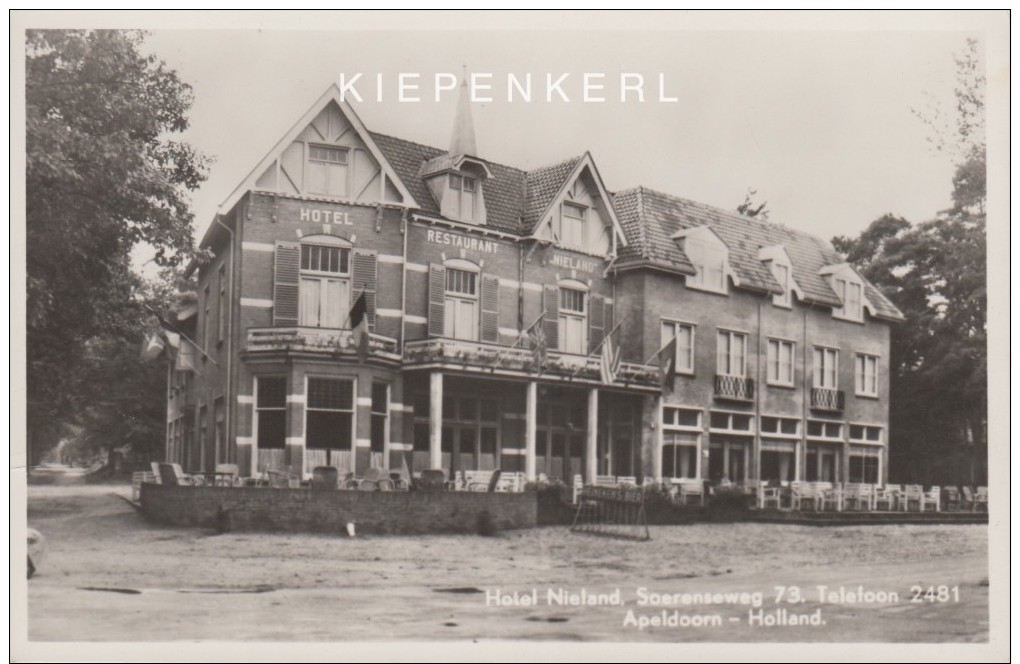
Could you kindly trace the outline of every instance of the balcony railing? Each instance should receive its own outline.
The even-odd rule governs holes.
[[[715,397],[719,399],[738,401],[752,401],[754,397],[754,383],[753,379],[739,376],[727,375],[716,375],[715,380]]]
[[[842,411],[844,408],[845,396],[843,391],[829,388],[816,388],[811,389],[811,408],[816,410],[829,411]]]
[[[356,356],[358,352],[358,342],[351,330],[298,327],[286,328],[249,328],[244,351],[249,354],[260,354],[285,352],[290,353],[319,354],[338,356]],[[399,360],[399,349],[397,340],[370,332],[368,346],[369,356],[381,357],[393,360]]]
[[[601,383],[600,356],[584,356],[549,350],[540,355],[527,348],[513,348],[488,343],[446,338],[423,339],[405,343],[403,357],[405,365],[435,365],[463,369],[468,371],[517,374],[569,382]],[[629,387],[659,388],[658,368],[622,362],[613,385]]]

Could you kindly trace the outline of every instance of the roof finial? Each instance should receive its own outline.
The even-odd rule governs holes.
[[[458,104],[454,121],[450,149],[450,156],[468,155],[477,156],[477,151],[471,111],[467,77],[466,65],[464,65],[458,100]]]

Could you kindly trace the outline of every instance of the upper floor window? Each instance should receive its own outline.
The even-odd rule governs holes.
[[[818,388],[837,389],[838,383],[838,350],[829,348],[819,347],[815,347],[814,352],[814,387]]]
[[[349,190],[349,149],[343,148],[309,145],[308,177],[308,189],[309,193],[341,197],[347,197]]]
[[[588,349],[587,330],[587,292],[574,288],[560,287],[559,316],[559,334],[560,350],[571,353],[586,354]]]
[[[449,183],[451,194],[451,201],[450,214],[455,218],[466,221],[476,221],[478,217],[478,182],[475,178],[459,174],[451,173],[449,177]]]
[[[746,373],[747,335],[742,333],[720,330],[718,334],[717,349],[717,374],[744,377]]]
[[[679,373],[685,373],[690,374],[694,372],[694,326],[680,322],[662,321],[661,343],[664,347],[674,336],[676,340],[675,371]]]
[[[457,339],[478,340],[478,273],[467,269],[456,269],[448,267],[446,271],[446,285],[444,327],[444,336]]]
[[[800,423],[800,419],[769,416],[761,416],[760,429],[762,434],[767,434],[777,436],[784,436],[795,437],[799,435]]]
[[[564,202],[562,206],[562,218],[560,240],[563,244],[582,248],[586,247],[585,231],[587,224],[588,208],[574,203]]]
[[[708,228],[693,230],[683,237],[683,249],[697,272],[693,275],[687,275],[685,284],[692,287],[722,293],[727,292],[727,275],[728,253],[726,245]]]
[[[773,301],[774,305],[784,307],[792,307],[792,298],[791,275],[790,265],[772,260],[771,267],[772,274],[783,290],[782,294],[777,294],[773,295]]]
[[[856,424],[849,424],[849,440],[852,442],[859,442],[880,443],[882,440],[882,427]]]
[[[681,428],[701,430],[702,426],[702,411],[697,409],[684,408],[665,406],[662,411],[662,422],[664,427],[673,428]]]
[[[299,313],[299,325],[311,327],[340,328],[345,325],[350,303],[350,249],[346,247],[305,244],[301,246]]]
[[[864,396],[878,396],[878,358],[874,356],[862,354],[857,354],[856,358],[855,377],[855,393]]]
[[[753,433],[753,427],[754,417],[751,415],[721,411],[712,411],[710,414],[710,430],[715,431],[745,433]]]
[[[836,316],[850,320],[857,321],[863,320],[863,310],[862,287],[861,283],[843,278],[836,277],[834,281],[835,287],[835,291],[843,303],[843,306],[834,312]]]
[[[793,373],[794,361],[794,342],[784,340],[768,339],[768,358],[767,379],[769,384],[792,386],[794,381]]]

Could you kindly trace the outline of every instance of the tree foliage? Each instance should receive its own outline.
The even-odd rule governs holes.
[[[174,136],[188,128],[187,114],[192,101],[191,88],[154,56],[142,54],[143,32],[32,30],[27,32],[26,75],[26,216],[28,421],[32,459],[58,439],[61,425],[80,417],[85,395],[99,389],[93,374],[105,374],[112,384],[134,378],[96,370],[97,349],[136,338],[130,349],[136,354],[140,337],[140,302],[147,297],[140,279],[131,272],[130,251],[141,242],[153,247],[157,265],[179,265],[193,250],[188,192],[205,180],[206,159]]]
[[[756,202],[755,198],[758,192],[754,189],[748,187],[743,203],[737,206],[736,211],[745,217],[757,219],[763,221],[768,221],[770,212],[767,208],[768,202],[766,201],[759,203]]]
[[[917,114],[933,130],[932,145],[953,157],[956,168],[952,183],[952,206],[933,219],[916,225],[889,214],[876,220],[856,238],[834,237],[833,245],[896,304],[907,318],[905,323],[893,326],[891,358],[890,473],[894,480],[980,484],[987,481],[987,317],[985,205],[984,80],[976,42],[970,40],[956,60],[957,72],[955,121],[937,113]]]

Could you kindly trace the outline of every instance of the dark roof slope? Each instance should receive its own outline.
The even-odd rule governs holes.
[[[539,222],[542,215],[565,184],[567,179],[584,156],[578,156],[555,164],[535,169],[527,173],[526,180],[526,193],[527,197],[524,213],[524,229],[529,233],[533,232]]]
[[[823,267],[844,262],[830,245],[819,238],[776,224],[750,220],[738,214],[679,197],[641,187],[614,194],[614,202],[630,246],[620,253],[619,267],[644,265],[669,269],[689,274],[694,272],[693,266],[672,236],[680,230],[704,226],[711,228],[729,248],[730,264],[742,287],[767,292],[778,292],[780,287],[763,261],[758,258],[761,248],[779,245],[784,247],[791,260],[793,277],[808,301],[838,307],[841,303],[826,278],[818,273]],[[902,320],[902,313],[872,285],[865,282],[867,299],[874,307],[877,316],[893,320]]]

